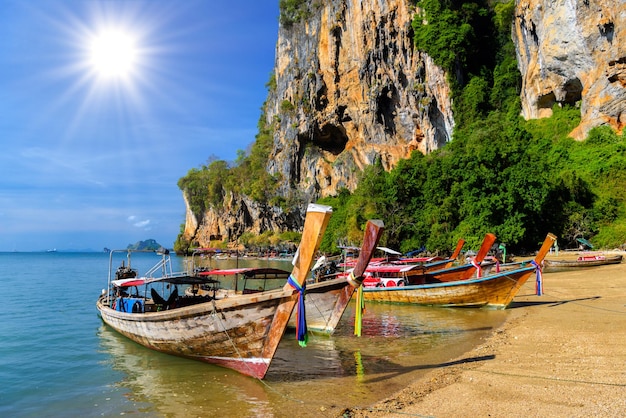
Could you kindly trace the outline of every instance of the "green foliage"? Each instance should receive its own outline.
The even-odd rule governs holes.
[[[326,197],[319,202],[333,207],[333,213],[321,246],[323,253],[338,253],[339,245],[360,245],[366,220],[375,218],[384,220],[386,233],[380,243],[405,252],[425,246],[430,250],[450,251],[460,237],[466,240],[466,249],[478,247],[487,232],[492,232],[513,252],[534,251],[549,231],[558,235],[560,247],[576,246],[576,238],[585,237],[599,246],[621,246],[626,240],[626,133],[619,138],[608,126],[591,130],[587,141],[577,142],[567,136],[580,122],[579,108],[554,106],[552,117],[530,121],[520,119],[519,75],[510,33],[515,1],[418,0],[416,4],[421,12],[413,20],[416,45],[447,70],[453,87],[455,120],[454,140],[444,148],[427,155],[416,152],[386,173],[379,159],[365,169],[354,192],[342,189],[334,196]],[[301,203],[298,194],[279,196],[274,192],[278,179],[264,172],[272,145],[272,132],[262,116],[257,137],[249,155],[241,152],[233,167],[220,160],[191,171],[178,183],[188,196],[192,210],[199,215],[207,207],[219,205],[228,191],[236,191],[287,210]],[[308,7],[304,0],[280,0],[281,23],[287,26],[307,17]],[[299,236],[267,232],[258,238],[246,233],[238,240],[245,245],[258,247],[299,240]],[[280,105],[283,112],[294,111],[294,105],[286,100]]]
[[[174,243],[173,250],[178,254],[187,254],[191,244],[189,241],[184,238],[182,231],[181,232],[177,237]]]
[[[386,232],[384,240],[387,245],[405,252],[425,245],[430,250],[449,251],[460,237],[467,241],[467,247],[476,249],[487,232],[492,232],[513,251],[533,251],[549,232],[557,233],[563,246],[575,246],[578,237],[591,238],[597,234],[602,242],[617,246],[625,239],[610,230],[624,231],[626,224],[623,207],[626,178],[621,174],[624,170],[625,141],[608,130],[602,129],[591,134],[590,141],[579,143],[566,138],[567,131],[557,140],[541,136],[541,132],[556,132],[563,123],[563,114],[542,121],[543,129],[538,130],[536,124],[509,117],[507,113],[492,111],[486,118],[473,121],[468,128],[457,131],[454,141],[445,148],[427,156],[416,152],[408,159],[402,161],[388,174],[377,163],[366,169],[357,189],[351,194],[344,190],[338,196],[324,199],[323,203],[333,205],[334,213],[325,240],[325,251],[330,251],[337,242],[354,242],[366,219],[379,218],[384,220]],[[602,186],[610,183],[608,179],[620,178],[619,188]],[[565,143],[570,152],[564,154]]]
[[[288,100],[283,100],[281,103],[280,108],[282,112],[292,112],[295,110],[295,106]]]
[[[294,24],[311,16],[311,13],[307,4],[307,0],[280,0],[279,5],[280,15],[279,20],[282,25],[286,27],[290,27]]]
[[[277,84],[275,73],[272,72],[270,76],[270,80],[267,82],[265,86],[268,90],[268,91],[272,92],[276,90]]]
[[[626,135],[619,137],[608,127],[593,129],[585,142],[575,142],[567,136],[580,122],[580,110],[575,108],[554,106],[553,117],[525,122],[520,117],[519,86],[520,82],[510,30],[515,1],[497,2],[491,10],[485,2],[466,2],[442,0],[422,0],[417,2],[421,12],[413,21],[416,47],[426,52],[452,75],[456,127],[453,141],[444,148],[426,156],[416,152],[387,173],[378,164],[367,168],[356,190],[351,194],[344,191],[334,198],[326,198],[325,202],[335,207],[329,230],[331,242],[340,242],[363,226],[363,220],[375,217],[385,220],[385,243],[404,252],[424,245],[430,250],[450,250],[459,238],[467,240],[466,248],[477,248],[486,232],[492,232],[513,251],[533,251],[549,232],[557,233],[562,247],[576,246],[576,237],[595,238],[598,245],[618,246],[626,240]],[[492,43],[480,43],[486,38],[492,39]]]
[[[464,76],[468,74],[479,74],[483,66],[488,66],[493,62],[492,51],[494,51],[492,40],[494,31],[492,21],[493,15],[485,0],[471,2],[448,0],[421,0],[416,3],[422,13],[415,15],[412,25],[414,32],[414,41],[417,49],[427,52],[433,59],[435,63],[457,77],[457,81],[462,85]]]

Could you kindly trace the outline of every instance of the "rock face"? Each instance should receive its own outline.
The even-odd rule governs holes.
[[[266,104],[267,123],[273,128],[273,142],[267,171],[280,177],[278,194],[294,204],[287,210],[260,204],[245,196],[227,195],[223,208],[195,214],[188,209],[184,237],[205,247],[212,239],[235,241],[245,230],[258,234],[268,231],[301,230],[306,203],[337,192],[339,188],[355,189],[361,170],[379,158],[387,171],[415,149],[427,154],[450,141],[454,125],[450,91],[445,74],[428,56],[414,49],[411,22],[416,11],[408,0],[330,0],[321,2],[304,2],[309,8],[304,19],[280,25],[276,49],[275,87],[270,90]],[[512,34],[523,81],[521,95],[524,118],[550,117],[553,104],[580,104],[582,121],[571,135],[581,140],[592,127],[607,123],[620,132],[626,121],[626,0],[517,0]]]
[[[242,196],[229,196],[224,211],[210,210],[199,219],[188,209],[184,236],[205,245],[210,237],[231,240],[245,230],[257,234],[267,230],[301,229],[306,203],[334,193],[340,188],[355,189],[359,172],[379,158],[386,169],[391,169],[401,159],[407,158],[414,149],[427,153],[442,146],[451,139],[454,122],[452,115],[450,93],[444,72],[433,64],[429,57],[414,50],[411,22],[415,11],[407,0],[336,0],[321,2],[309,2],[309,16],[304,20],[280,26],[276,50],[275,78],[276,87],[270,91],[266,103],[266,118],[273,128],[274,141],[267,170],[282,177],[278,193],[297,204],[286,213],[277,208],[262,206]]]
[[[311,10],[311,18],[280,29],[277,46],[275,71],[276,87],[270,94],[266,111],[268,121],[274,122],[274,145],[268,169],[270,173],[283,173],[282,196],[297,190],[306,202],[332,193],[342,186],[351,190],[356,187],[356,174],[380,156],[384,169],[389,169],[416,149],[426,153],[441,146],[451,139],[453,124],[449,91],[443,72],[432,64],[431,60],[414,50],[411,23],[414,11],[406,0],[343,0],[328,2]]]
[[[591,128],[607,123],[620,133],[626,123],[626,0],[570,0],[554,2],[547,0],[517,0],[513,32],[513,38],[516,45],[518,63],[522,76],[522,97],[523,116],[528,119],[550,116],[554,104],[580,104],[582,122],[570,135],[577,139],[584,139]]]

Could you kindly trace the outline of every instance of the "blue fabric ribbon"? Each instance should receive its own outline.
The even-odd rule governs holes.
[[[534,260],[530,262],[535,266],[536,276],[536,295],[538,296],[542,296],[543,294],[543,287],[542,272],[540,264],[539,266]]]
[[[305,289],[306,285],[304,284],[301,286],[295,279],[291,274],[288,279],[288,283],[295,289],[299,292],[298,307],[296,314],[296,332],[300,347],[306,347],[308,339],[308,333],[306,321],[305,304]]]

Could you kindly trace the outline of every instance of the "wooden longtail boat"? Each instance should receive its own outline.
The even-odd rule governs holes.
[[[356,263],[346,276],[340,276],[330,280],[307,284],[305,298],[307,329],[313,332],[327,334],[332,334],[340,320],[354,292],[361,284],[363,280],[362,276],[368,265],[384,228],[382,220],[369,220],[367,224],[364,233],[363,243]],[[295,326],[295,315],[291,316],[290,325]]]
[[[366,277],[363,282],[365,288],[376,287],[390,287],[463,280],[468,279],[474,275],[481,267],[484,260],[496,239],[495,235],[488,233],[485,237],[478,252],[471,262],[456,266],[451,266],[456,258],[422,265],[373,265],[369,266],[365,273]],[[457,257],[463,245],[459,242],[455,251]]]
[[[168,297],[167,302],[174,302],[161,311],[149,311],[144,308],[149,302],[145,290],[143,296],[138,294],[132,298],[121,296],[118,291],[129,288],[124,283],[132,283],[136,286],[164,282],[173,284],[198,280],[194,277],[165,274],[156,278],[132,278],[113,280],[109,271],[109,290],[101,295],[97,302],[97,308],[104,322],[133,341],[158,351],[210,363],[235,370],[243,374],[262,379],[266,373],[285,330],[290,316],[298,300],[298,290],[305,282],[332,212],[332,207],[312,204],[307,209],[301,243],[298,249],[290,279],[283,288],[264,292],[241,295],[207,301],[203,296],[201,302],[178,308],[175,302],[178,297]],[[121,312],[119,306],[139,306],[136,312]]]
[[[576,268],[593,267],[612,264],[618,264],[622,262],[623,255],[604,256],[606,255],[584,255],[579,257],[575,260],[545,260],[544,263],[546,270],[553,270],[565,268]]]
[[[553,234],[548,234],[541,248],[532,262],[521,263],[510,269],[476,278],[453,281],[396,287],[364,287],[364,300],[383,302],[406,303],[421,305],[453,307],[488,307],[498,309],[504,309],[509,305],[527,279],[540,268],[542,262],[556,238]]]
[[[356,287],[361,284],[363,273],[369,262],[384,229],[384,223],[379,220],[370,220],[366,224],[362,246],[359,251],[359,256],[353,268],[341,275],[334,275],[333,279],[307,284],[305,290],[305,306],[306,324],[308,331],[332,335],[348,304]],[[279,269],[257,268],[238,268],[234,269],[216,269],[198,272],[196,276],[209,278],[209,282],[200,286],[189,287],[186,291],[186,295],[219,295],[226,297],[238,294],[255,293],[261,290],[271,290],[283,285],[289,273]],[[287,326],[296,328],[296,315],[294,310]]]
[[[363,274],[377,245],[384,228],[383,222],[379,220],[371,220],[366,223],[363,239],[363,244],[359,251],[359,256],[352,269],[339,275],[333,275],[331,279],[306,284],[305,293],[306,297],[306,324],[308,331],[331,335],[334,331],[349,302],[356,287],[361,284]],[[198,272],[196,276],[208,278],[209,282],[203,285],[190,287],[184,292],[188,295],[219,295],[223,298],[238,294],[255,293],[261,291],[275,289],[282,286],[289,275],[288,271],[271,268],[259,268],[245,267],[230,269],[215,269]],[[295,309],[289,320],[289,327],[296,328]]]

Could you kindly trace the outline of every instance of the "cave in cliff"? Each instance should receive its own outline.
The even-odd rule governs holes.
[[[310,138],[312,143],[319,148],[336,156],[343,152],[348,141],[348,138],[344,126],[327,123],[320,127],[316,125],[313,130],[313,136]]]
[[[384,87],[377,99],[377,105],[376,118],[377,122],[383,125],[386,133],[393,135],[396,133],[395,121],[394,120],[398,99],[398,94],[394,86],[389,87]]]
[[[538,97],[537,105],[538,109],[550,109],[557,103],[560,105],[566,105],[575,106],[578,102],[582,100],[582,96],[583,86],[579,78],[573,78],[564,83],[561,87],[559,97],[552,91]]]

